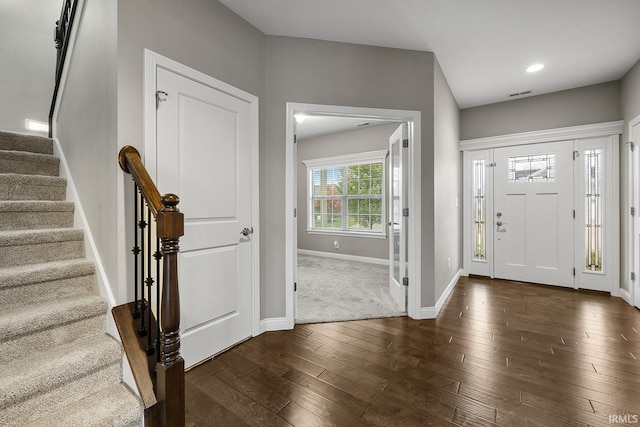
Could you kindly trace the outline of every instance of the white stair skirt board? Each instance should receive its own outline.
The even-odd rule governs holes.
[[[300,255],[306,255],[329,258],[339,259],[343,260],[382,265],[388,266],[389,264],[388,259],[384,259],[369,257],[337,253],[329,252],[317,251],[302,249],[298,249],[297,252]]]
[[[452,279],[439,299],[434,307],[422,307],[420,311],[420,315],[419,319],[431,319],[437,317],[444,304],[445,304],[459,280],[462,274],[463,270],[459,269]]]

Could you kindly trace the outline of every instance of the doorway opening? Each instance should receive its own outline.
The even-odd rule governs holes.
[[[419,173],[420,112],[287,103],[287,141],[286,200],[287,208],[286,269],[287,275],[286,320],[290,328],[296,323],[305,323],[395,316],[415,313],[420,300],[419,286],[411,286],[411,278],[419,277],[419,249],[419,215]],[[394,219],[394,191],[389,177],[400,178],[399,169],[394,168],[391,137],[396,138],[400,129],[399,145],[405,140],[405,207],[396,208],[399,218]],[[402,270],[400,289],[402,294],[391,295],[392,272]],[[403,209],[407,214],[413,207],[418,215],[403,217]],[[401,260],[399,251],[392,245],[403,247]],[[398,194],[396,205],[401,202]]]

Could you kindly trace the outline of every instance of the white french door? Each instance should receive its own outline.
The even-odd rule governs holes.
[[[389,221],[388,225],[389,235],[389,287],[390,293],[398,307],[405,311],[407,310],[407,286],[405,282],[408,276],[407,267],[408,254],[407,235],[408,218],[404,214],[408,206],[408,175],[407,171],[408,163],[407,147],[403,147],[403,141],[408,139],[407,124],[403,122],[389,138],[389,160],[390,164],[389,171]]]
[[[255,126],[251,103],[177,73],[158,67],[156,79],[157,89],[161,94],[156,117],[156,154],[157,184],[161,193],[173,192],[180,196],[180,209],[185,215],[185,233],[180,242],[180,254],[181,352],[187,368],[251,336],[253,331],[252,256],[252,214],[253,204],[252,173],[252,133]]]
[[[494,149],[494,206],[493,229],[495,254],[494,263],[494,274],[497,278],[573,287],[573,148],[571,144],[559,142]]]

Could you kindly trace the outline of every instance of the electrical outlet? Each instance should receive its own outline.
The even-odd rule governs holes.
[[[338,241],[337,240],[332,243],[334,243],[334,247],[337,251],[339,249],[339,245],[340,246]]]
[[[451,267],[451,262],[450,258],[447,258],[447,262],[449,270]]]

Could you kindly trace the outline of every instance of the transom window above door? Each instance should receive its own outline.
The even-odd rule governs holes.
[[[311,159],[303,161],[307,168],[307,199],[308,205],[307,232],[355,235],[365,237],[385,237],[385,162],[387,150],[376,151],[316,159]]]

